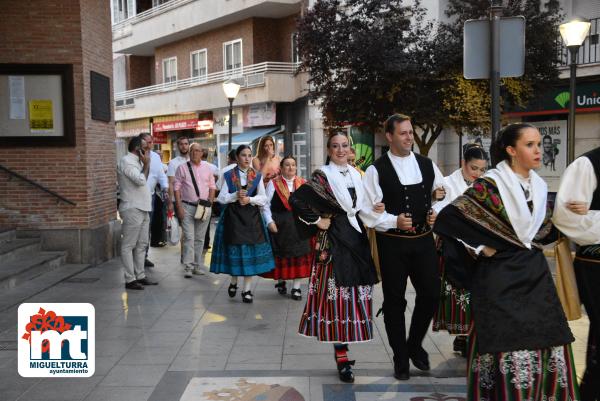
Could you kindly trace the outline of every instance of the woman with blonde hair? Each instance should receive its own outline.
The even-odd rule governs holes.
[[[270,180],[280,175],[280,158],[276,155],[274,138],[270,136],[264,136],[259,139],[257,149],[257,153],[252,162],[252,167],[257,171],[261,172],[265,186],[267,185]]]

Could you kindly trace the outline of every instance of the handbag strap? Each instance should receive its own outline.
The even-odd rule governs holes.
[[[191,177],[192,181],[197,197],[200,198],[199,188],[198,187],[195,178],[190,161],[188,161],[187,164]]]

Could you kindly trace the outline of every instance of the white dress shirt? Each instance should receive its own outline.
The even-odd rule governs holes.
[[[266,188],[266,203],[261,209],[265,222],[267,225],[273,222],[271,208],[271,202],[273,198],[276,191],[274,185],[273,180],[270,180]],[[287,185],[290,194],[294,192],[294,183],[295,177],[289,180],[282,176]]]
[[[161,158],[156,152],[150,151],[151,158],[148,178],[147,180],[147,184],[150,191],[151,195],[154,195],[156,185],[159,184],[162,190],[168,189],[168,179],[163,169],[163,166]]]
[[[600,211],[596,210],[589,210],[586,215],[579,215],[567,209],[566,203],[570,201],[582,201],[590,204],[598,184],[592,163],[587,157],[579,157],[572,164],[568,166],[563,175],[560,184],[555,203],[553,221],[557,228],[577,244],[583,246],[600,244]]]
[[[397,228],[397,216],[386,212],[378,213],[373,210],[375,204],[383,201],[383,193],[379,183],[379,177],[378,172],[375,166],[371,165],[367,169],[363,178],[363,186],[365,194],[364,201],[360,216],[366,226],[382,232]],[[413,152],[405,157],[394,156],[389,150],[388,155],[401,184],[406,185],[412,185],[421,183],[423,179],[417,160]],[[432,162],[434,173],[434,179],[432,187],[432,192],[444,186],[444,177],[436,164]]]
[[[238,199],[237,191],[229,194],[229,187],[228,189],[227,181],[223,179],[221,189],[216,201],[222,204],[227,204],[236,202]],[[250,204],[252,205],[261,207],[264,206],[267,201],[266,193],[264,183],[261,176],[260,180],[257,187],[257,191],[255,196],[250,197]],[[238,169],[240,180],[240,185],[245,186],[247,183],[247,171],[243,171]]]
[[[133,208],[148,212],[152,211],[151,196],[147,183],[147,179],[143,171],[143,166],[138,156],[132,153],[127,153],[119,162],[117,170],[118,176],[118,180],[120,191],[120,200],[119,211],[122,212],[128,209]]]
[[[169,161],[168,166],[167,173],[167,177],[175,177],[175,174],[179,166],[189,161],[189,158],[184,156],[178,156]]]

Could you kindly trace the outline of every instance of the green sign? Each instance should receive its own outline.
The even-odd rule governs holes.
[[[570,100],[569,86],[559,86],[557,87],[552,87],[540,94],[533,97],[525,108],[514,108],[505,107],[505,113],[525,115],[530,114],[562,114],[568,112]],[[586,82],[584,83],[579,83],[576,88],[576,107],[577,111],[600,111],[600,82]]]

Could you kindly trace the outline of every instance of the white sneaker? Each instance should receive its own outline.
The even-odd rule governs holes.
[[[199,267],[197,266],[195,266],[192,271],[192,274],[197,275],[205,275],[204,271]]]
[[[187,278],[191,278],[192,276],[192,266],[186,266],[184,270],[184,277]]]

